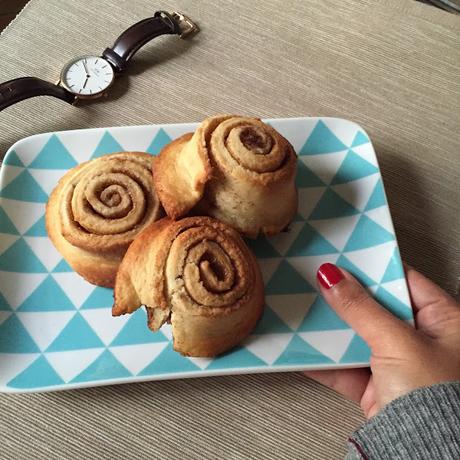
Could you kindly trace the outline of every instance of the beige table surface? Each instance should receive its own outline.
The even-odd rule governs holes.
[[[78,55],[101,52],[127,25],[152,14],[155,8],[181,9],[199,22],[203,31],[189,42],[163,36],[140,52],[126,75],[118,79],[110,97],[101,103],[75,108],[50,98],[38,98],[21,103],[0,113],[0,154],[21,137],[41,132],[90,127],[196,121],[216,112],[230,112],[271,117],[319,115],[345,117],[360,123],[372,137],[379,158],[403,257],[454,294],[458,293],[460,224],[459,214],[460,132],[460,18],[411,0],[289,0],[201,1],[183,0],[154,2],[137,0],[33,0],[0,38],[0,81],[29,74],[56,81],[61,67],[67,60]],[[1,395],[0,402],[1,459],[338,459],[344,456],[347,435],[363,421],[358,406],[297,374],[274,374],[146,383],[39,395]]]

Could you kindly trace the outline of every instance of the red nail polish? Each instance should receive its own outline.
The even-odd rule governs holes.
[[[344,278],[341,272],[334,264],[328,263],[323,263],[319,268],[317,272],[317,278],[318,280],[324,288],[329,289],[336,285],[338,283]]]

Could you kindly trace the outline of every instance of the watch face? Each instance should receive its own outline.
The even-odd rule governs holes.
[[[112,67],[104,58],[93,56],[85,56],[74,60],[68,63],[64,68],[61,74],[61,83],[66,89],[78,96],[91,97],[100,95],[112,84],[114,77],[114,71]]]

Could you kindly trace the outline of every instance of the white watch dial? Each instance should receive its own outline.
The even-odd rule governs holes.
[[[62,81],[64,85],[68,90],[77,95],[88,96],[96,95],[106,90],[111,84],[114,78],[114,71],[112,67],[104,58],[93,56],[86,56],[75,60],[68,64],[64,69],[62,75]]]

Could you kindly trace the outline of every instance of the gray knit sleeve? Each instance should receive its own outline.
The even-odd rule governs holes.
[[[418,389],[393,401],[350,436],[347,460],[419,459],[460,460],[460,381],[435,385],[425,388]]]

